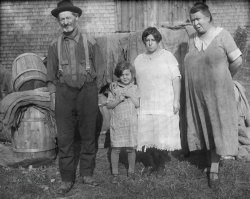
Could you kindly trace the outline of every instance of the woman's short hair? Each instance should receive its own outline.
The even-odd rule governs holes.
[[[124,70],[130,70],[131,73],[134,78],[135,76],[135,69],[133,65],[129,62],[127,61],[121,61],[123,62],[119,62],[116,66],[114,73],[116,77],[120,78],[122,75]]]
[[[148,37],[148,35],[152,35],[158,44],[162,39],[162,36],[160,32],[154,27],[149,27],[143,31],[142,36],[142,40],[145,45],[146,38]]]
[[[189,14],[193,14],[199,12],[199,11],[201,12],[206,16],[210,18],[210,22],[213,20],[212,15],[209,9],[209,8],[205,3],[201,2],[196,2],[198,3],[195,3],[191,9],[190,8]]]

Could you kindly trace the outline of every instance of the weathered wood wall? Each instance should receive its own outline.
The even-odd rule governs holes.
[[[194,2],[198,1],[191,0],[187,1],[183,0],[176,1],[170,0],[155,0],[151,1],[143,0],[131,1],[133,0],[122,1],[116,0],[117,10],[117,27],[118,31],[124,32],[129,31],[139,31],[144,29],[149,26],[158,26],[158,27],[163,25],[168,26],[174,25],[181,24],[185,23],[189,17],[188,13]]]

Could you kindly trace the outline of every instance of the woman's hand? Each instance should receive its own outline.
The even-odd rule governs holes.
[[[180,105],[179,101],[177,102],[178,101],[174,101],[173,106],[173,110],[174,114],[177,114],[178,113],[180,109]]]
[[[174,114],[177,114],[179,112],[180,108],[180,99],[181,83],[179,75],[178,77],[176,77],[173,81],[174,98],[173,109]]]

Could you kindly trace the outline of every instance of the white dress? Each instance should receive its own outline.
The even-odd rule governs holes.
[[[140,94],[140,105],[138,117],[138,129],[137,150],[141,150],[144,145],[147,148],[154,147],[161,150],[167,150],[171,151],[181,149],[180,133],[179,128],[179,115],[173,113],[173,109],[174,93],[172,81],[176,78],[181,76],[179,70],[177,61],[172,53],[164,49],[160,49],[159,51],[150,56],[144,53],[137,56],[134,62],[136,73],[136,79]]]

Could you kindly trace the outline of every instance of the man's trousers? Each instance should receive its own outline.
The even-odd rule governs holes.
[[[58,138],[58,146],[59,150],[58,154],[59,158],[59,167],[61,175],[62,181],[75,181],[75,177],[78,160],[79,151],[75,151],[80,149],[80,176],[91,176],[95,167],[96,145],[95,139],[96,135],[96,125],[98,106],[98,94],[97,87],[95,82],[91,82],[89,83],[85,83],[81,89],[74,88],[70,87],[65,84],[57,84],[56,89],[55,115],[57,128]],[[78,147],[79,141],[75,138],[79,138],[80,137],[80,147]],[[78,132],[80,136],[75,135]]]

